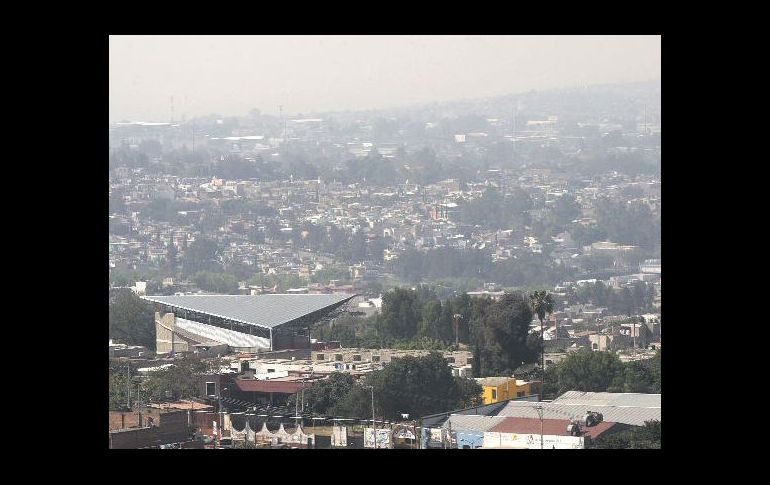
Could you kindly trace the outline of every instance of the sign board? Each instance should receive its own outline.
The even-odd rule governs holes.
[[[395,438],[404,439],[412,439],[412,440],[416,438],[414,434],[410,429],[406,427],[402,427],[395,432],[394,436]]]
[[[331,442],[332,447],[347,447],[347,427],[341,426],[334,426],[332,431]]]
[[[391,429],[376,429],[376,444],[377,448],[392,448],[391,439]],[[374,437],[373,428],[365,428],[364,437],[364,448],[373,448],[375,447],[373,435]]]
[[[540,449],[541,445],[540,434],[523,434],[509,433],[485,432],[484,437],[483,448],[501,448]],[[543,449],[584,449],[584,438],[572,436],[543,435]]]

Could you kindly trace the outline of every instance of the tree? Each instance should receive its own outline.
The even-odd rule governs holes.
[[[571,354],[565,359],[549,369],[547,373],[548,378],[544,384],[544,394],[553,395],[558,395],[571,390],[590,392],[622,392],[625,387],[626,369],[617,355],[611,352],[602,352],[584,349]]]
[[[541,367],[544,372],[545,367],[544,360],[544,331],[543,324],[545,317],[553,312],[553,303],[552,296],[544,290],[539,291],[535,291],[530,297],[533,313],[536,314],[540,322],[541,330],[540,335],[543,348],[541,355]]]
[[[166,265],[167,269],[173,277],[176,273],[176,269],[178,253],[177,245],[171,243],[168,248],[166,258]]]
[[[199,376],[210,373],[212,369],[211,363],[195,358],[176,360],[172,366],[150,373],[149,377],[142,384],[143,396],[146,395],[148,400],[155,402],[191,398],[199,395]]]
[[[382,337],[411,338],[416,334],[421,312],[421,304],[415,291],[400,288],[396,288],[383,295],[382,310],[380,322],[378,322],[383,333]]]
[[[453,376],[442,355],[432,351],[428,356],[414,357],[409,356],[392,360],[383,370],[373,372],[367,376],[367,383],[374,386],[375,404],[379,414],[387,419],[399,419],[402,413],[408,413],[414,416],[421,416],[447,410],[460,408],[483,391],[475,381],[467,382],[460,381]]]
[[[433,299],[422,305],[422,312],[418,335],[422,337],[427,337],[435,339],[440,338],[440,329],[442,313],[442,306],[440,301],[436,299]]]
[[[217,273],[205,271],[201,271],[196,274],[193,279],[196,284],[199,287],[204,290],[222,294],[237,294],[239,286],[237,279],[233,275],[226,273]]]
[[[471,324],[475,338],[474,347],[474,363],[478,362],[478,376],[489,376],[505,374],[509,374],[524,362],[534,362],[537,358],[528,342],[529,338],[529,327],[533,314],[529,303],[523,293],[517,292],[504,295],[500,300],[493,302],[489,300],[474,305],[474,313]]]
[[[305,402],[309,410],[315,413],[324,414],[329,413],[334,405],[343,400],[356,384],[356,380],[349,374],[335,372],[327,379],[321,381],[305,391]]]
[[[653,448],[658,449],[661,447],[661,421],[655,420],[645,421],[644,426],[635,426],[631,429],[618,433],[601,434],[597,439],[592,442],[592,448],[605,449],[649,449]]]
[[[115,411],[122,410],[127,410],[128,401],[129,381],[128,367],[131,367],[131,375],[136,375],[136,367],[128,363],[120,362],[116,360],[111,360],[109,371],[109,410]]]
[[[154,313],[150,305],[138,297],[131,289],[119,289],[110,301],[109,310],[109,337],[131,345],[142,345],[155,350],[155,334]]]
[[[371,418],[371,391],[368,386],[374,386],[375,415],[392,420],[400,419],[403,413],[419,416],[447,410],[469,407],[478,402],[483,388],[472,379],[462,378],[453,376],[442,355],[434,351],[426,356],[420,357],[406,357],[394,359],[384,369],[372,372],[366,376],[366,385],[362,385],[346,374],[334,374],[328,379],[316,385],[310,392],[310,401],[313,411],[339,416]]]
[[[202,237],[198,237],[189,247],[185,252],[183,260],[183,268],[186,276],[191,276],[200,271],[214,271],[219,268],[216,258],[218,251],[218,247],[216,241]]]

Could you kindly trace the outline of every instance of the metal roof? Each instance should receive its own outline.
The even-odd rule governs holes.
[[[602,412],[604,421],[614,422],[638,426],[643,426],[645,421],[652,420],[661,420],[660,394],[600,393],[584,393],[576,391],[571,391],[550,402],[510,401],[496,416],[531,418],[539,418],[536,407],[542,404],[544,411],[543,419],[562,419],[579,418],[589,411]]]
[[[355,295],[339,294],[277,294],[275,295],[188,295],[166,296],[144,296],[144,300],[167,305],[177,308],[210,315],[251,325],[267,328],[273,328],[302,317],[306,315],[344,302],[350,299]]]
[[[266,338],[247,334],[181,318],[177,318],[174,331],[193,340],[197,340],[204,344],[214,342],[227,345],[236,348],[257,348],[270,349],[270,340]]]
[[[587,405],[598,405],[653,408],[661,408],[661,394],[631,393],[588,392],[576,391],[569,391],[556,398],[553,402],[562,404]]]
[[[486,431],[494,432],[524,434],[539,434],[541,429],[541,423],[539,419],[517,418],[510,417]],[[571,436],[567,431],[567,427],[571,422],[566,419],[544,419],[542,425],[543,435]],[[602,421],[596,425],[589,427],[584,427],[583,430],[586,435],[596,438],[601,434],[613,427],[617,423],[608,421]]]
[[[467,415],[451,415],[446,423],[445,421],[442,426],[444,428],[449,428],[449,424],[451,423],[451,429],[458,431],[489,431],[489,430],[505,421],[505,417],[495,416]]]

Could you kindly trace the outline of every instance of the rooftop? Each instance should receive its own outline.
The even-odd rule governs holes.
[[[476,378],[475,380],[482,386],[501,386],[514,379],[510,377],[486,377],[484,378]]]
[[[645,420],[661,420],[660,394],[618,393],[569,391],[551,402],[510,401],[498,414],[498,416],[539,419],[536,407],[542,405],[544,409],[544,419],[578,419],[589,411],[601,412],[605,421],[640,426],[644,425]]]
[[[144,300],[169,306],[179,309],[206,314],[239,322],[266,328],[272,328],[300,318],[308,314],[338,306],[354,296],[341,294],[268,294],[266,295],[187,295],[165,296],[144,296]]]
[[[196,411],[203,410],[212,410],[213,406],[208,405],[192,401],[182,400],[177,402],[159,403],[152,403],[148,404],[148,407],[160,409],[173,409],[192,410]]]
[[[509,417],[504,419],[498,424],[487,431],[496,432],[524,434],[540,434],[541,430],[541,426],[540,419],[522,418],[517,418]],[[542,425],[543,435],[549,435],[568,436],[567,427],[571,422],[566,419],[544,419]],[[603,421],[594,426],[582,428],[585,434],[595,438],[613,427],[617,423],[605,421]]]

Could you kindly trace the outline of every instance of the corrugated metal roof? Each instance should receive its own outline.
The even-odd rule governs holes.
[[[497,416],[539,419],[536,407],[542,404],[544,411],[544,419],[577,419],[583,416],[588,411],[602,412],[604,421],[640,426],[649,420],[661,420],[661,413],[659,394],[656,407],[599,404],[603,401],[596,399],[594,404],[564,402],[557,402],[558,400],[550,402],[511,401],[499,412]],[[623,398],[619,398],[619,402],[624,402]]]
[[[661,394],[626,393],[593,392],[569,391],[553,400],[554,403],[581,405],[598,405],[639,407],[650,408],[661,408]]]
[[[465,415],[453,415],[441,426],[444,428],[449,428],[450,422],[452,430],[481,431],[488,431],[505,420],[505,417],[493,416]]]
[[[175,331],[183,330],[201,340],[219,342],[235,348],[243,347],[270,349],[270,340],[266,338],[250,335],[244,333],[221,328],[177,317],[176,322]]]
[[[302,317],[306,315],[349,300],[354,296],[342,294],[280,294],[278,295],[189,295],[167,296],[144,296],[145,300],[163,304],[182,309],[193,311],[266,328],[272,328]]]

